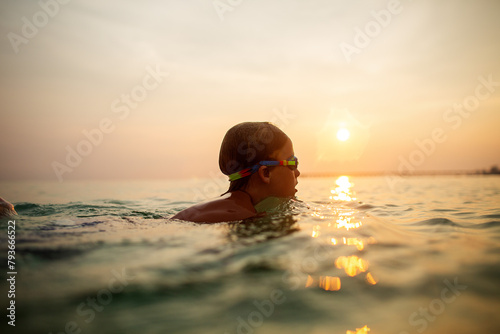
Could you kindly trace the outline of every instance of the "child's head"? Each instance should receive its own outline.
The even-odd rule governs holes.
[[[268,193],[275,196],[293,196],[295,192],[296,179],[300,174],[296,168],[297,162],[293,162],[294,155],[292,142],[286,134],[273,124],[266,122],[245,122],[236,125],[229,129],[226,134],[221,145],[219,160],[219,167],[224,174],[229,176],[250,168],[248,172],[240,173],[235,180],[231,181],[228,192],[239,190],[245,190],[252,179],[259,176]],[[291,160],[290,166],[262,166],[258,164],[264,161],[282,161],[285,160]],[[271,173],[274,175],[273,180],[268,179]]]

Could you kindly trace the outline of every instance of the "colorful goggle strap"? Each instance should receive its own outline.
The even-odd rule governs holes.
[[[238,172],[229,175],[229,181],[234,181],[248,176],[256,172],[257,172],[261,165],[262,166],[296,166],[298,165],[298,161],[296,157],[292,157],[293,160],[271,161],[262,161],[252,167],[246,168]]]

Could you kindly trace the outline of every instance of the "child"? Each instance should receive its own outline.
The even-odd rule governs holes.
[[[230,183],[228,191],[223,194],[221,198],[195,205],[180,212],[171,218],[196,222],[220,222],[240,220],[256,216],[257,212],[255,206],[263,200],[269,197],[292,198],[296,192],[297,179],[300,174],[298,168],[298,161],[294,154],[293,146],[289,137],[282,131],[271,123],[265,122],[245,122],[236,125],[229,129],[222,142],[219,157],[219,166],[222,173],[228,176]]]

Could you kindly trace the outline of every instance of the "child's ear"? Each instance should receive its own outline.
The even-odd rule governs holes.
[[[258,171],[259,178],[265,183],[270,183],[270,172],[268,167],[266,166],[261,166]]]

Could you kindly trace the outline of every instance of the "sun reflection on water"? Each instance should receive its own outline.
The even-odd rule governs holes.
[[[348,238],[344,237],[341,239],[331,238],[331,241],[332,245],[336,245],[341,243],[345,245],[354,246],[360,251],[364,249],[364,241],[357,238]]]
[[[359,228],[362,224],[362,223],[358,221],[352,222],[350,221],[354,219],[354,217],[341,216],[340,215],[336,221],[337,224],[336,225],[337,228],[344,228],[347,230],[354,228]]]
[[[319,225],[315,225],[313,228],[312,235],[310,235],[314,238],[315,238],[319,237],[320,233],[320,227]]]
[[[326,291],[336,291],[340,290],[341,286],[341,281],[339,277],[331,276],[319,276],[319,278],[314,278],[313,276],[309,275],[308,276],[305,287],[307,288],[310,287],[317,286],[322,289]]]
[[[372,273],[368,272],[366,276],[366,280],[369,284],[374,285],[378,283],[378,279],[375,277],[374,277]]]
[[[348,330],[347,329],[346,334],[367,334],[370,330],[370,328],[366,325],[361,328],[356,328],[356,330],[354,331]]]
[[[354,255],[346,257],[342,256],[338,257],[335,262],[335,266],[340,269],[344,269],[347,275],[352,277],[357,275],[362,272],[366,271],[368,267],[368,262]]]
[[[351,183],[348,176],[340,176],[336,181],[337,188],[331,190],[331,194],[332,194],[329,198],[334,200],[341,201],[353,201],[357,199],[354,197],[354,193],[351,190],[352,186],[353,188],[353,183]]]
[[[367,246],[377,242],[373,237],[364,237],[356,231],[364,226],[361,220],[365,218],[359,211],[348,206],[339,203],[334,206],[332,204],[320,205],[309,214],[319,223],[312,226],[311,237],[327,243],[328,247],[353,246],[357,252],[365,251]],[[319,288],[326,291],[339,291],[341,288],[341,280],[348,280],[357,276],[363,278],[368,285],[374,285],[378,284],[378,280],[369,270],[369,262],[357,255],[341,256],[336,256],[334,261],[329,263],[331,270],[338,273],[331,275],[320,275],[308,274],[305,284],[305,288]],[[336,181],[337,187],[331,191],[332,195],[330,199],[347,202],[356,200],[352,190],[353,184],[347,176],[341,176]],[[347,333],[366,333],[371,330],[366,326]],[[345,272],[345,275],[338,271],[338,270]]]

